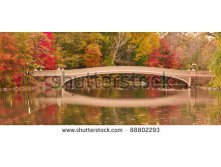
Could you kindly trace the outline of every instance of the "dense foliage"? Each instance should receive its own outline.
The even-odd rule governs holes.
[[[17,86],[21,86],[21,82],[23,75],[23,71],[25,64],[26,66],[26,61],[24,58],[20,57],[18,53],[18,49],[15,42],[15,37],[11,34],[13,33],[1,33],[0,36],[0,85],[1,87],[10,86],[10,87]]]
[[[150,54],[148,59],[146,63],[148,65],[146,66],[155,67],[173,68],[175,68],[174,69],[182,67],[181,66],[179,62],[179,59],[175,51],[176,50],[171,50],[171,49],[170,45],[166,39],[161,39],[160,42],[160,48],[156,49],[151,53]]]
[[[18,87],[27,84],[28,86],[30,77],[28,74],[35,69],[53,70],[59,68],[71,69],[80,68],[102,66],[127,65],[144,66],[184,69],[190,69],[192,64],[196,62],[198,70],[207,70],[212,69],[217,77],[213,84],[220,87],[221,83],[221,42],[220,33],[166,33],[144,32],[93,32],[89,33],[85,32],[79,33],[63,33],[39,32],[35,33],[31,32],[23,33],[0,33],[0,87]]]
[[[221,88],[221,33],[216,33],[214,34],[217,40],[217,48],[214,54],[213,59],[211,66],[211,70],[214,72],[215,76],[212,82],[212,86]]]

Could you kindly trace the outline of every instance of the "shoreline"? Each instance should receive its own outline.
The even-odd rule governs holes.
[[[221,88],[219,88],[211,87],[201,86],[196,87],[204,90],[214,90],[221,91]]]
[[[6,92],[13,91],[17,92],[18,91],[22,91],[22,92],[34,90],[38,89],[38,87],[19,87],[21,88],[16,87],[14,88],[0,88],[0,92]]]
[[[13,92],[22,91],[20,92],[30,91],[38,89],[50,89],[55,90],[60,88],[52,88],[54,87],[48,88],[36,86],[28,87],[29,86],[25,86],[23,87],[17,88],[19,87],[11,88],[0,88],[0,92],[8,92],[15,91]],[[204,90],[214,90],[221,91],[221,88],[217,88],[204,86],[197,86],[197,88]],[[192,89],[194,89],[194,87],[189,88]],[[166,89],[161,89],[164,90]],[[187,89],[189,89],[188,87]],[[169,88],[168,90],[170,90]]]

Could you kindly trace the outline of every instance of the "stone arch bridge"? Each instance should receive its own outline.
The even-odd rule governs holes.
[[[106,66],[102,67],[99,67],[87,68],[68,70],[54,70],[34,71],[31,76],[38,77],[61,77],[61,80],[63,85],[67,82],[76,78],[87,76],[99,75],[106,74],[129,74],[150,75],[163,76],[174,78],[180,80],[184,82],[190,87],[194,78],[211,79],[213,76],[211,72],[207,71],[184,70],[171,69],[163,68],[152,67],[134,66],[133,66]]]

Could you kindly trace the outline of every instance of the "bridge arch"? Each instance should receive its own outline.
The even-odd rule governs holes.
[[[165,75],[163,76],[168,77],[184,82],[186,84],[186,88],[187,87],[191,86],[189,84],[189,80],[181,77],[168,75],[165,73],[160,74],[158,73],[154,74],[150,72],[141,73],[137,72],[137,73],[133,71],[123,71],[119,73],[114,72],[114,73],[110,71],[102,72],[96,71],[98,72],[93,73],[87,72],[89,73],[85,74],[74,76],[70,78],[65,79],[63,85],[66,86],[68,82],[73,81],[76,79],[85,77],[89,76],[102,75],[121,74],[126,74],[130,75],[134,74],[139,75],[148,75],[161,76]]]

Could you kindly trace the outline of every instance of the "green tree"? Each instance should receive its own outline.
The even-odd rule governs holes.
[[[69,33],[54,33],[55,43],[57,50],[58,54],[58,62],[59,66],[64,66],[68,69],[72,69],[81,67],[82,66],[81,61],[81,56],[84,52],[84,48],[87,44],[84,37],[83,33],[71,33],[67,32]]]
[[[221,88],[221,33],[217,33],[213,34],[215,35],[217,43],[217,48],[214,54],[213,59],[211,66],[211,69],[215,75],[215,76],[212,82],[211,81],[212,86],[216,87]]]

